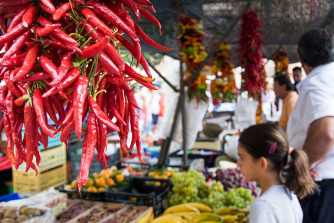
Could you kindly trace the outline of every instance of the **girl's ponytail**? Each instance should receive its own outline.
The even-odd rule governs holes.
[[[288,156],[290,145],[287,137],[283,129],[276,125],[267,123],[268,124],[261,124],[252,126],[244,130],[241,134],[239,140],[239,144],[243,146],[254,159],[259,159],[263,157],[269,160],[273,166],[273,171],[276,171],[280,177],[281,182],[285,185],[300,198],[304,197],[315,192],[316,185],[310,175],[308,158],[305,152],[301,150],[293,150],[291,153],[291,159],[288,163]]]
[[[311,178],[310,173],[307,154],[304,151],[295,149],[290,154],[291,158],[290,162],[285,166],[283,168],[282,172],[282,176],[285,182],[284,184],[300,198],[302,198],[315,192],[316,184]]]

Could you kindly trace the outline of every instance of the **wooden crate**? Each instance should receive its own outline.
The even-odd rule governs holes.
[[[36,176],[35,172],[13,171],[13,186],[15,192],[36,193],[49,189],[51,187],[57,187],[66,183],[67,181],[67,173],[66,162],[65,164],[43,172],[41,172]]]
[[[66,163],[66,148],[65,144],[62,144],[62,145],[44,150],[40,150],[41,161],[40,162],[40,167],[37,167],[39,173],[54,168],[58,166],[63,165]],[[16,171],[22,171],[24,172],[26,168],[26,164],[24,161],[19,167]],[[30,168],[28,172],[30,173],[34,173],[35,171]],[[13,166],[12,168],[14,172],[15,171],[15,167]],[[35,156],[33,162],[36,164]]]

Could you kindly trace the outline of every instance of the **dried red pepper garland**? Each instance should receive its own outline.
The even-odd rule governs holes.
[[[274,55],[273,59],[275,63],[275,75],[287,75],[288,73],[289,60],[288,57],[287,53],[283,51],[279,51]]]
[[[180,21],[181,33],[179,37],[181,44],[181,50],[180,54],[182,57],[183,62],[187,65],[187,69],[184,72],[185,78],[185,82],[189,80],[191,76],[205,59],[207,55],[205,48],[202,44],[205,34],[201,30],[197,20],[185,15],[181,15]],[[195,98],[198,104],[200,100],[208,101],[206,93],[208,86],[206,77],[208,68],[206,65],[203,70],[197,78],[189,85],[188,92],[189,100]]]
[[[61,132],[60,140],[68,145],[71,132],[76,131],[76,135],[81,138],[82,131],[86,132],[84,139],[78,183],[79,190],[86,183],[95,148],[98,153],[98,159],[107,168],[105,153],[107,134],[114,131],[119,133],[122,151],[127,155],[136,143],[139,160],[143,162],[141,153],[138,120],[135,108],[139,108],[129,83],[133,80],[153,90],[157,89],[152,84],[153,80],[147,62],[141,53],[139,37],[150,45],[162,50],[171,50],[151,40],[131,18],[123,6],[133,11],[138,19],[142,15],[158,26],[161,34],[161,26],[157,19],[148,11],[141,7],[147,7],[154,11],[153,7],[149,0],[92,1],[72,0],[67,1],[51,0],[17,0],[0,0],[1,14],[0,27],[4,34],[0,36],[0,48],[5,48],[5,53],[1,55],[0,70],[0,80],[5,80],[6,85],[0,89],[0,109],[4,114],[0,127],[5,129],[8,140],[7,150],[11,162],[17,168],[22,162],[26,162],[26,172],[31,168],[37,172],[37,168],[32,161],[35,156],[39,166],[40,156],[37,148],[41,142],[47,149],[48,137],[55,137],[55,134]],[[141,64],[149,77],[144,77],[137,73],[123,61],[118,49],[123,45],[137,60],[137,64]],[[132,141],[130,146],[126,144],[130,126],[131,122]],[[82,130],[82,122],[88,113],[87,130]],[[54,121],[56,127],[50,126],[47,121],[48,116]],[[123,34],[128,35],[132,43],[124,38]],[[25,132],[23,140],[21,133],[24,124]],[[6,27],[7,19],[11,19],[10,26]],[[117,120],[116,124],[111,121],[115,116]]]
[[[264,67],[263,59],[263,55],[261,53],[261,48],[265,43],[261,36],[264,32],[259,30],[263,25],[262,21],[258,19],[257,11],[250,9],[242,16],[242,21],[240,33],[240,41],[239,39],[240,46],[241,62],[244,69],[242,73],[243,85],[243,89],[248,92],[248,96],[253,98],[259,101],[259,103],[256,114],[256,122],[261,123],[264,121],[262,115],[262,104],[261,95],[264,91],[266,86],[266,75]]]
[[[259,30],[263,25],[262,21],[258,19],[257,11],[251,9],[243,15],[240,33],[240,41],[239,39],[240,46],[241,62],[244,69],[242,73],[242,77],[244,81],[244,90],[249,92],[250,95],[260,94],[264,91],[265,85],[265,78],[266,78],[263,61],[262,62],[263,56],[261,52],[261,47],[265,44],[261,36],[263,32]]]
[[[211,70],[213,75],[215,75],[215,79],[211,81],[211,87],[210,85],[211,90],[212,100],[214,105],[218,105],[222,102],[228,101],[232,101],[237,95],[237,91],[234,74],[233,70],[234,66],[231,61],[230,52],[230,44],[222,43],[219,47],[217,51],[213,56]]]

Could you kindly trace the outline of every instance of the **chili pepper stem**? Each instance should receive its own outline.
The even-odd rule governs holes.
[[[89,39],[80,47],[81,51],[87,43],[91,40],[91,37],[87,38]]]
[[[71,22],[62,29],[64,31],[69,27],[73,25],[75,22],[76,21],[73,21]]]
[[[83,32],[84,28],[90,17],[91,16],[88,16],[84,23],[80,32],[80,34]]]

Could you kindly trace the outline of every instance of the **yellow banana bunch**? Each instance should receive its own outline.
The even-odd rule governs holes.
[[[190,205],[186,204],[183,204],[179,205],[173,206],[165,210],[164,214],[170,214],[182,212],[194,212],[198,214],[201,212],[196,208]]]
[[[222,222],[222,220],[220,216],[212,213],[202,213],[196,216],[192,219],[191,223],[201,223],[209,221],[210,222]]]
[[[185,204],[188,205],[192,206],[196,208],[201,212],[212,212],[212,209],[208,206],[204,204],[200,203],[189,203]]]
[[[245,223],[249,220],[248,219],[249,210],[230,207],[224,207],[226,208],[221,208],[215,211],[214,213],[220,216],[224,223]]]
[[[153,220],[151,223],[187,223],[190,221],[187,221],[178,216],[169,214],[165,214],[167,215],[163,215]]]

